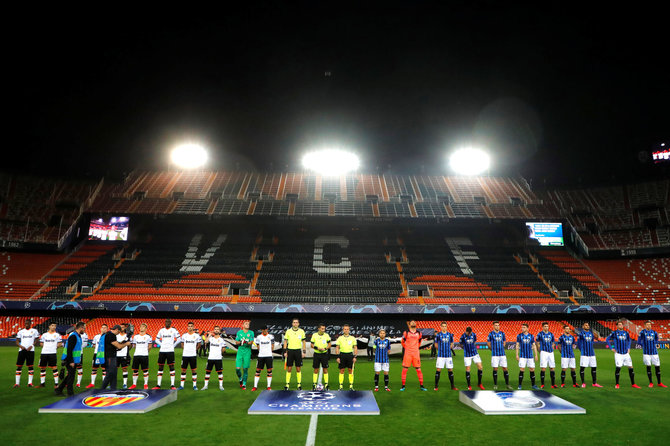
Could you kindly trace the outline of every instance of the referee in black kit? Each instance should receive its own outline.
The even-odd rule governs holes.
[[[106,375],[101,385],[101,389],[104,389],[108,387],[113,390],[117,388],[117,351],[129,346],[132,342],[128,341],[121,343],[117,342],[116,337],[121,331],[121,325],[115,325],[110,331],[105,334],[104,341],[104,350],[106,369]]]

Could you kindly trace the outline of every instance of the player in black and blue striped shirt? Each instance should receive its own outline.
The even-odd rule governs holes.
[[[611,332],[606,341],[611,347],[615,354],[615,377],[616,383],[615,388],[619,389],[620,370],[622,366],[627,366],[629,369],[629,375],[631,382],[632,388],[641,388],[635,384],[634,374],[634,370],[629,351],[631,344],[631,339],[629,333],[623,329],[623,321],[619,320],[617,323],[617,330]]]
[[[374,340],[373,348],[375,353],[375,358],[374,367],[375,375],[374,379],[375,385],[375,391],[379,390],[379,374],[382,370],[384,373],[385,391],[390,392],[389,383],[389,352],[391,347],[390,340],[386,338],[386,330],[382,328],[379,332],[379,337]]]
[[[575,337],[571,334],[569,325],[563,325],[564,333],[559,338],[557,342],[561,353],[561,388],[565,388],[566,369],[571,368],[571,376],[573,383],[573,387],[579,387],[576,382],[576,362],[574,353],[574,349],[576,346]]]
[[[513,388],[509,385],[509,374],[507,366],[507,360],[505,350],[506,337],[504,332],[500,331],[500,325],[499,321],[493,321],[493,330],[489,334],[487,340],[488,345],[492,353],[491,363],[493,371],[493,379],[494,385],[493,389],[497,390],[498,367],[502,367],[505,381],[508,391]]]
[[[668,387],[661,382],[660,361],[658,353],[657,346],[659,339],[658,333],[652,329],[652,321],[645,321],[645,329],[640,332],[639,334],[637,343],[642,347],[643,353],[643,361],[646,366],[650,389],[653,385],[651,366],[654,364],[657,381],[659,387]]]
[[[435,336],[434,346],[435,345],[437,352],[435,383],[434,391],[438,390],[439,381],[442,368],[447,368],[452,390],[458,390],[454,384],[453,364],[452,351],[454,340],[454,335],[447,331],[447,322],[441,322],[440,327],[440,331]]]
[[[540,331],[536,337],[540,356],[541,378],[541,388],[544,388],[546,368],[549,366],[550,370],[551,388],[558,388],[555,384],[555,364],[554,351],[555,337],[549,330],[549,326],[548,322],[542,322],[542,331]]]
[[[580,351],[580,371],[581,387],[586,388],[585,379],[585,367],[591,367],[591,373],[593,382],[592,386],[600,388],[603,386],[597,383],[597,363],[594,348],[595,335],[590,329],[590,324],[586,321],[582,327],[582,331],[578,334],[577,345]]]
[[[537,354],[534,335],[528,332],[530,326],[526,323],[522,323],[522,332],[517,336],[516,357],[519,363],[519,384],[518,389],[522,390],[522,384],[526,367],[528,367],[530,371],[530,376],[533,390],[539,390],[535,383],[535,358]]]

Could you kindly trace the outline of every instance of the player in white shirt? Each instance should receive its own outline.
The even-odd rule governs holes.
[[[160,389],[161,385],[164,365],[167,362],[170,372],[171,389],[176,389],[175,384],[175,358],[174,349],[180,342],[180,335],[178,331],[171,327],[172,321],[166,318],[165,327],[160,329],[156,337],[156,342],[159,347],[158,363],[157,386],[152,389]]]
[[[82,353],[81,362],[76,365],[77,371],[77,376],[76,387],[81,387],[81,383],[83,376],[84,351],[88,344],[89,340],[88,336],[85,332],[81,334],[82,344]]]
[[[181,370],[181,383],[179,390],[183,390],[186,377],[187,370],[190,366],[192,376],[193,390],[198,390],[197,385],[197,352],[200,346],[201,338],[199,334],[195,331],[193,322],[189,322],[187,326],[187,333],[182,335],[181,340],[183,347]]]
[[[103,362],[102,366],[97,363],[96,358],[101,337],[107,333],[108,329],[108,324],[102,324],[101,329],[101,333],[94,336],[92,343],[94,347],[94,352],[92,361],[91,376],[91,383],[85,387],[88,389],[95,387],[95,383],[97,375],[98,368],[102,367],[103,373],[103,380],[105,376],[106,366]]]
[[[149,364],[148,360],[149,352],[152,347],[152,338],[147,332],[148,325],[145,323],[140,324],[140,330],[139,334],[134,335],[132,341],[132,345],[135,349],[132,365],[133,375],[133,383],[130,389],[136,389],[140,367],[143,371],[144,389],[148,389],[149,373]]]
[[[206,333],[205,342],[209,344],[209,353],[206,367],[205,382],[204,386],[201,390],[207,390],[212,368],[217,370],[219,381],[219,387],[222,392],[224,390],[223,383],[223,376],[222,357],[226,347],[225,340],[220,335],[220,326],[215,326],[212,332]]]
[[[46,387],[46,368],[51,367],[55,386],[56,388],[59,380],[57,364],[57,349],[63,345],[61,335],[56,330],[57,324],[51,323],[49,326],[49,330],[41,336],[40,341],[42,348],[40,356],[39,369],[40,367],[40,387]]]
[[[27,365],[29,373],[28,380],[28,387],[33,387],[34,361],[34,351],[35,341],[39,339],[40,336],[37,330],[31,327],[31,320],[26,319],[25,324],[25,328],[20,330],[17,334],[16,339],[16,344],[19,348],[16,365],[15,388],[19,387],[23,364]]]
[[[117,351],[117,367],[123,368],[122,369],[123,385],[123,389],[127,389],[128,375],[128,368],[130,364],[129,355],[129,347],[125,347]],[[116,341],[121,344],[130,341],[127,334],[127,324],[120,324],[121,328],[120,332],[116,336]]]
[[[267,390],[271,389],[273,361],[274,336],[268,333],[268,327],[263,325],[261,334],[256,337],[255,341],[254,341],[258,348],[258,356],[256,369],[252,391],[256,391],[262,370],[266,367]]]

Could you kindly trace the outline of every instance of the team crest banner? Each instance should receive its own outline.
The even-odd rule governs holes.
[[[94,389],[59,401],[39,409],[39,413],[134,413],[145,413],[177,400],[177,390],[106,390]]]

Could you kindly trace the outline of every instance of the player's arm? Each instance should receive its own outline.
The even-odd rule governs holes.
[[[304,335],[303,334],[302,343],[302,358],[304,358],[306,354],[306,339]]]
[[[611,350],[616,354],[617,353],[615,345],[611,342],[613,332],[608,335],[606,339],[606,344],[610,346]]]
[[[356,362],[356,358],[358,354],[357,340],[355,340],[355,342],[353,350],[354,355],[353,362]]]
[[[489,349],[490,350],[492,351],[492,349],[491,336],[489,335],[488,339],[487,337],[487,342],[486,342]]]
[[[235,343],[238,347],[239,346],[242,344],[241,336],[240,338],[240,333],[238,330],[238,333],[236,335]]]
[[[147,346],[148,351],[150,351],[153,347],[153,343],[151,337],[148,341]]]
[[[20,341],[17,333],[17,337],[15,341],[16,345],[17,346],[22,350],[26,350],[25,347],[23,347],[20,343]]]
[[[340,356],[339,358],[340,353],[339,338],[338,339],[336,342],[336,350],[335,354],[337,355],[337,357],[336,361],[339,365],[340,361]]]
[[[287,338],[288,330],[287,333],[285,333],[282,344],[283,350],[283,355],[286,359],[287,355],[287,345],[288,343]]]
[[[516,348],[516,360],[518,361],[520,358],[520,343],[517,339]]]
[[[537,343],[533,343],[533,345],[532,345],[534,357],[537,358],[538,354],[538,348],[536,344]]]

